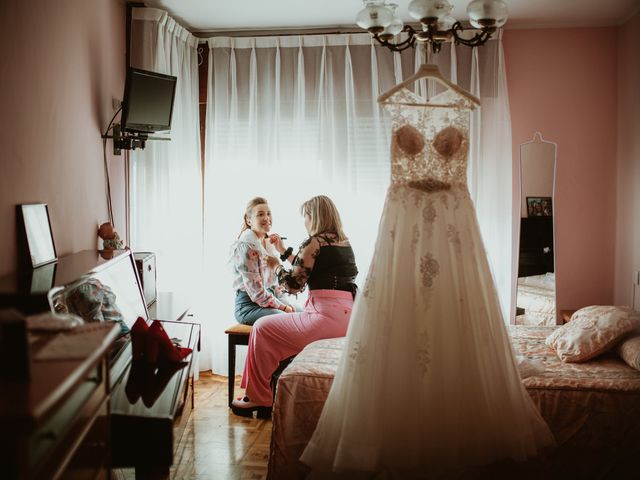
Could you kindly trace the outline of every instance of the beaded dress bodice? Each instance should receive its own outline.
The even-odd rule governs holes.
[[[451,90],[447,90],[431,99],[429,105],[424,100],[407,89],[403,88],[387,99],[385,105],[391,115],[392,125],[391,154],[391,186],[407,186],[427,191],[436,191],[449,189],[453,186],[466,186],[467,157],[469,146],[468,140],[470,111],[475,107],[470,100]]]

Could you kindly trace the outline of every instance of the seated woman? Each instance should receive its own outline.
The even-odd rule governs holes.
[[[283,298],[283,289],[279,287],[274,268],[267,265],[266,258],[276,254],[274,242],[281,242],[280,237],[276,235],[269,236],[272,220],[271,212],[266,199],[257,196],[249,202],[245,211],[241,233],[232,248],[232,262],[234,270],[234,278],[233,287],[236,291],[235,310],[235,317],[239,323],[252,326],[258,318],[283,312],[293,312],[294,308]]]
[[[317,196],[305,202],[301,208],[309,237],[301,246],[295,258],[291,254],[291,249],[285,249],[280,239],[274,244],[284,259],[291,260],[293,267],[290,271],[283,268],[274,257],[269,262],[275,267],[279,282],[289,293],[301,292],[308,284],[310,292],[303,311],[262,317],[254,326],[250,335],[247,358],[241,387],[246,388],[246,396],[232,401],[232,410],[236,415],[249,416],[256,410],[259,417],[269,417],[271,410],[273,395],[270,385],[271,377],[281,361],[299,353],[307,344],[317,340],[345,336],[351,314],[356,290],[355,279],[358,273],[353,251],[343,230],[338,212],[332,201],[327,196]]]

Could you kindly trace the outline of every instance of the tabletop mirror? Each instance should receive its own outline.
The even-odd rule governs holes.
[[[538,131],[531,141],[521,144],[519,163],[520,218],[516,298],[516,324],[541,326],[556,324],[555,251],[554,244],[554,208],[555,178],[557,144],[544,140]]]
[[[47,204],[41,203],[39,204],[28,204],[18,205],[17,210],[19,223],[23,229],[22,234],[26,242],[26,253],[30,260],[32,268],[38,267],[53,262],[57,259]]]

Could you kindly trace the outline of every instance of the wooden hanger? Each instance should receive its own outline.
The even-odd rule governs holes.
[[[378,102],[383,103],[399,90],[410,86],[418,80],[425,78],[433,79],[447,88],[454,91],[464,97],[468,99],[477,106],[480,106],[480,100],[444,77],[437,66],[432,64],[422,64],[417,72],[402,82],[396,85],[378,97]]]

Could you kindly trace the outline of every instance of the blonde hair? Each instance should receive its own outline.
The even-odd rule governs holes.
[[[302,214],[310,215],[310,230],[309,234],[312,236],[323,233],[332,233],[337,235],[337,241],[340,242],[348,240],[342,228],[342,223],[337,209],[332,200],[328,196],[320,195],[312,198],[303,203],[300,210]]]
[[[247,205],[244,213],[242,226],[238,238],[239,238],[245,230],[250,229],[250,225],[248,223],[248,217],[252,214],[252,209],[258,205],[263,204],[268,204],[267,200],[262,197],[254,197],[249,201]]]

